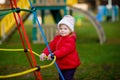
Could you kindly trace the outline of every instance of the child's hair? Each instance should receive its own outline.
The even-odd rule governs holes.
[[[74,26],[75,22],[74,17],[72,17],[71,15],[67,15],[63,17],[60,21],[57,26],[58,29],[61,24],[68,25],[66,26],[70,28],[73,33],[74,31]]]

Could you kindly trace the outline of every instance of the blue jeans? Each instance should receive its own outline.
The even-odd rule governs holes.
[[[73,79],[74,75],[74,74],[76,70],[76,68],[73,69],[63,70],[61,70],[61,71],[64,78],[66,80],[75,80]],[[63,80],[62,79],[60,75],[59,73],[59,80]]]

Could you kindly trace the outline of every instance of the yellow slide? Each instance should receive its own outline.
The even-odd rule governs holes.
[[[10,34],[16,29],[16,25],[14,24],[16,24],[13,13],[11,13],[9,14],[4,17],[3,18],[0,22],[0,36],[1,42],[7,39]],[[25,8],[23,9],[28,9],[30,6],[29,2],[27,1],[29,0],[20,0],[17,2],[17,6],[22,9]],[[29,12],[25,12],[21,11],[20,14],[22,18],[22,19],[25,18],[26,15],[27,17],[28,13],[31,14]]]

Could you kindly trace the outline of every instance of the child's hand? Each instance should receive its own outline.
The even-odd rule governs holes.
[[[43,52],[40,56],[40,60],[42,61],[46,60],[46,54],[44,53]]]
[[[51,54],[49,54],[47,60],[52,60],[53,59],[52,56],[53,58],[53,53]]]

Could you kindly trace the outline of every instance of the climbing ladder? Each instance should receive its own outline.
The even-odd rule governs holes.
[[[22,0],[19,0],[18,4],[17,3],[17,1],[15,0],[10,0],[10,5],[11,3],[12,10],[14,17],[15,21],[12,22],[16,22],[17,27],[18,31],[18,33],[19,33],[23,48],[24,48],[24,52],[26,53],[26,56],[29,62],[31,67],[33,68],[34,67],[40,67],[38,66],[37,65],[34,55],[33,56],[33,52],[27,35],[26,32],[23,22],[21,15],[22,16],[25,14],[21,14],[23,10],[21,6],[22,5],[17,5],[19,4],[25,4],[26,5],[24,2],[26,1],[24,0],[23,3],[19,3],[21,1],[22,2]],[[42,34],[42,38],[43,37],[47,47],[51,55],[52,53],[49,46],[43,31],[41,26],[39,22],[36,14],[36,10],[32,4],[33,3],[29,0],[28,0],[31,8],[31,10],[24,9],[24,11],[27,11],[32,12],[38,24],[40,30]],[[37,68],[33,69],[37,71],[34,71],[34,75],[36,79],[37,80],[42,80],[41,73],[40,75],[39,68],[35,69]],[[64,78],[56,62],[54,62],[55,65],[58,71],[62,78],[62,80],[64,80]],[[28,53],[28,49],[30,53],[29,55]],[[2,75],[1,78],[3,77]],[[25,6],[24,8],[26,8]],[[7,18],[6,20],[8,20]],[[16,75],[18,75],[17,73]]]
[[[2,40],[9,37],[8,36],[9,35],[11,30],[15,28],[14,26],[16,22],[17,30],[18,28],[18,33],[19,33],[23,48],[24,48],[24,52],[27,54],[25,54],[28,60],[31,67],[32,68],[36,66],[37,66],[37,64],[34,56],[32,50],[28,37],[25,30],[22,18],[24,18],[24,14],[25,16],[26,14],[25,12],[21,12],[21,10],[22,8],[27,9],[30,7],[28,0],[24,0],[23,2],[23,0],[19,0],[18,2],[15,0],[10,0],[10,4],[13,10],[17,10],[15,11],[11,11],[14,13],[9,14],[4,17],[0,23],[0,27],[1,33],[0,31],[1,35],[0,33],[1,37],[8,35],[7,36],[7,37],[4,37]],[[39,71],[35,71],[33,72],[36,79],[37,80],[42,80],[42,79],[41,75]],[[27,47],[30,51],[30,54],[28,54]]]

